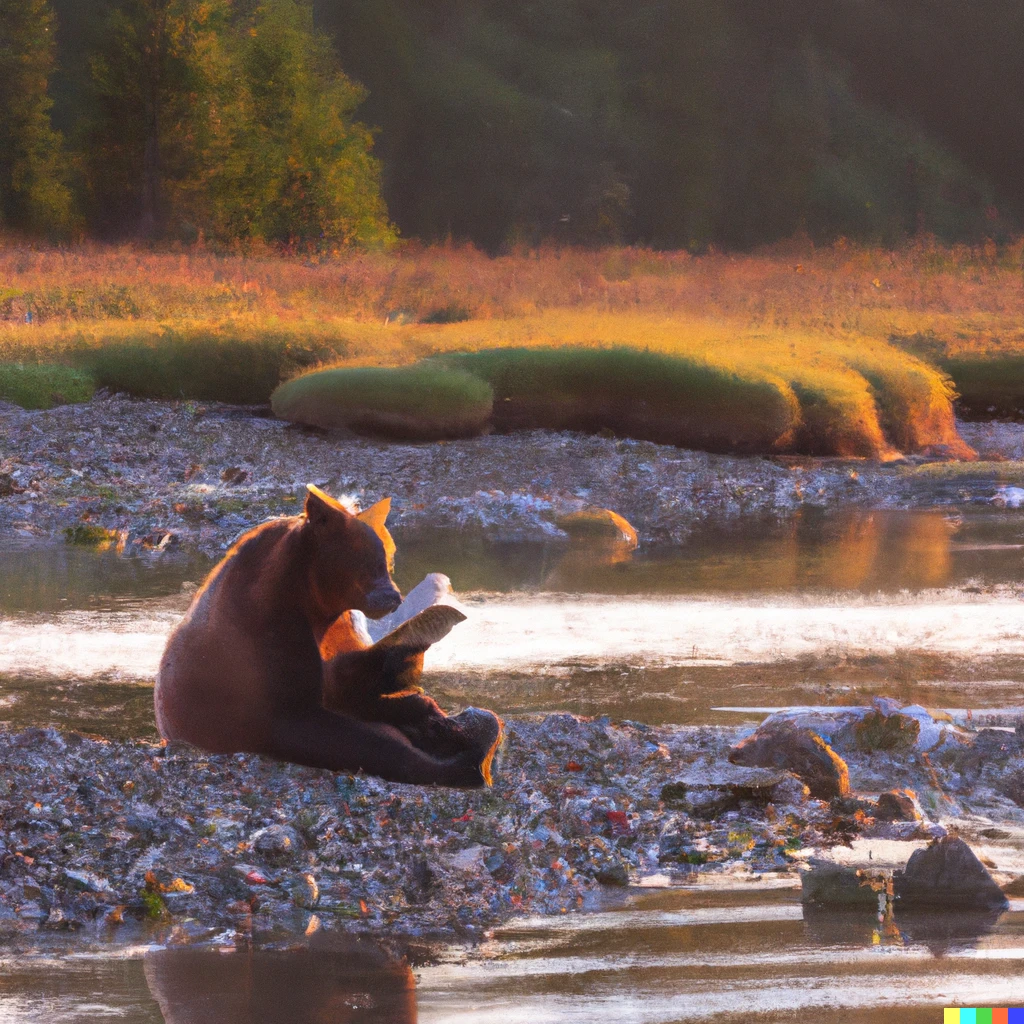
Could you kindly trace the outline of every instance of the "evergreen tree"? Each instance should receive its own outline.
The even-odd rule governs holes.
[[[66,181],[66,165],[60,136],[53,128],[50,120],[51,100],[48,91],[48,82],[54,68],[55,43],[54,18],[47,0],[0,0],[0,224],[30,232],[65,234],[74,228],[72,197]]]
[[[211,234],[225,238],[246,238],[322,244],[388,244],[394,237],[380,192],[380,166],[371,153],[372,133],[351,116],[366,94],[341,72],[328,40],[314,30],[311,5],[305,0],[264,0],[250,16],[237,18],[231,32],[197,53],[203,79],[211,85],[205,149],[199,154],[197,172],[190,189],[194,209],[206,209],[202,219]]]

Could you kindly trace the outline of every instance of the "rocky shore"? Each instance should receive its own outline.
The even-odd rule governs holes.
[[[74,932],[94,940],[193,943],[252,937],[270,940],[326,929],[472,940],[503,919],[525,912],[564,913],[583,909],[592,893],[659,875],[661,884],[725,874],[736,880],[799,875],[815,859],[862,838],[904,840],[908,858],[912,850],[951,832],[969,841],[1017,848],[1024,831],[1024,746],[1019,729],[966,730],[888,700],[868,708],[842,709],[827,719],[777,715],[743,743],[738,729],[647,726],[562,715],[511,721],[493,789],[482,792],[425,789],[283,765],[254,755],[212,756],[191,749],[33,729],[0,736],[0,937],[12,945],[37,943],[45,933]],[[814,725],[829,736],[828,757],[793,758]],[[786,735],[763,755],[750,753],[781,728]],[[989,862],[998,883],[1012,882],[1015,874]]]
[[[642,543],[679,541],[702,524],[726,525],[742,516],[784,517],[807,506],[914,507],[970,503],[1018,503],[1019,460],[1024,453],[1024,432],[1018,424],[961,424],[961,433],[990,461],[979,464],[922,463],[919,459],[887,466],[862,460],[736,458],[608,437],[540,431],[439,443],[397,444],[289,425],[257,409],[190,402],[139,401],[116,395],[45,411],[28,411],[0,402],[0,533],[116,543],[128,551],[186,546],[216,556],[243,530],[270,517],[297,512],[307,481],[367,504],[385,495],[394,498],[390,526],[409,533],[421,529],[455,529],[495,540],[564,540],[556,521],[563,515],[590,507],[611,508],[635,525]]]

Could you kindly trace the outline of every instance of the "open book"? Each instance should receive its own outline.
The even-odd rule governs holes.
[[[406,598],[395,612],[379,620],[368,620],[359,613],[352,613],[353,627],[362,633],[364,641],[381,651],[397,648],[421,652],[447,635],[453,627],[467,618],[453,595],[449,578],[442,573],[431,573],[407,594]]]

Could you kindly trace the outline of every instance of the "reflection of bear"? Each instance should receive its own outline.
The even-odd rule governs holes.
[[[415,983],[409,966],[367,941],[335,935],[297,950],[250,950],[230,952],[199,948],[170,948],[147,953],[144,964],[147,983],[167,1024],[350,1024],[371,1020],[380,1024],[415,1024],[417,1017]]]
[[[374,619],[396,610],[402,598],[390,577],[388,561],[394,546],[383,524],[386,502],[355,516],[317,488],[310,487],[303,515],[270,521],[245,534],[212,572],[170,638],[161,661],[155,689],[156,720],[162,736],[216,752],[255,752],[314,767],[348,771],[362,770],[396,782],[466,786],[482,786],[494,737],[484,747],[436,756],[415,746],[406,735],[387,722],[334,713],[323,706],[323,663],[318,645],[334,622],[346,611],[357,610]]]

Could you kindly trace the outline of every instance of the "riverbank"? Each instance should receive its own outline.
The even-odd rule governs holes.
[[[660,877],[659,885],[726,875],[734,881],[789,877],[794,886],[809,857],[866,838],[902,840],[907,852],[951,831],[982,845],[997,881],[1010,883],[1018,872],[1024,824],[1020,735],[1004,729],[926,738],[932,748],[864,749],[864,741],[838,743],[848,764],[853,800],[815,800],[795,778],[781,771],[733,767],[726,758],[741,729],[650,726],[562,715],[510,720],[494,788],[483,793],[427,789],[306,769],[248,755],[212,756],[185,747],[114,741],[39,729],[0,734],[4,776],[0,783],[0,932],[8,944],[33,943],[41,933],[71,931],[98,941],[210,942],[225,932],[269,940],[326,929],[428,938],[478,938],[491,926],[517,914],[577,912],[600,888]],[[872,797],[893,787],[914,789],[921,819],[893,820]]]
[[[338,431],[318,431],[286,424],[249,407],[183,402],[143,401],[116,395],[40,412],[0,403],[0,531],[31,537],[65,536],[74,542],[114,544],[129,553],[184,547],[217,556],[243,531],[270,517],[300,512],[307,481],[337,495],[349,495],[365,505],[387,495],[394,499],[389,527],[406,533],[445,528],[495,541],[569,539],[556,523],[562,515],[590,507],[612,508],[635,525],[642,543],[678,543],[701,525],[727,526],[750,517],[785,518],[807,507],[918,508],[1017,502],[1024,493],[1024,428],[1017,424],[961,423],[964,440],[981,451],[982,462],[966,464],[914,459],[891,464],[855,459],[731,457],[609,437],[542,431],[411,445],[369,440]]]

